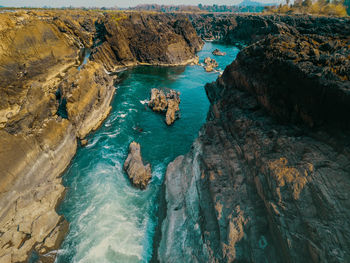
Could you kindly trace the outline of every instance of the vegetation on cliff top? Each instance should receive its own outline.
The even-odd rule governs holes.
[[[350,12],[350,0],[317,0],[313,2],[312,0],[295,0],[293,4],[289,4],[291,0],[286,0],[286,4],[284,5],[281,4],[278,6],[265,7],[264,13],[272,13],[295,14],[305,14],[322,15],[337,16],[342,17],[347,16]]]

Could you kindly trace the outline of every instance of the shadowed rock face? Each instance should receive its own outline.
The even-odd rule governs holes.
[[[106,72],[122,66],[133,66],[141,63],[156,64],[185,64],[191,61],[202,44],[190,22],[181,16],[133,14],[104,14],[97,12],[73,11],[20,11],[13,13],[0,13],[0,191],[0,262],[25,262],[33,249],[37,251],[44,262],[54,262],[55,254],[45,254],[58,248],[68,228],[68,224],[54,209],[64,195],[64,188],[61,183],[60,175],[69,164],[75,153],[77,146],[77,138],[82,139],[91,131],[97,129],[107,116],[111,108],[110,104],[115,91],[114,82],[115,78]],[[78,68],[82,60],[82,48],[91,48],[93,56],[84,66]]]
[[[323,125],[342,127],[349,129],[350,125],[350,118],[346,115],[350,110],[350,62],[348,58],[350,54],[350,38],[334,38],[318,36],[311,36],[283,34],[282,36],[271,36],[243,50],[232,64],[226,68],[223,78],[223,82],[230,87],[234,87],[248,91],[273,115],[281,121],[288,123],[302,122],[311,127]]]
[[[177,157],[168,167],[165,180],[167,209],[167,214],[162,223],[162,235],[158,250],[158,259],[162,262],[299,262],[345,262],[350,261],[350,227],[349,223],[350,205],[348,194],[350,187],[350,139],[348,98],[350,86],[348,61],[349,49],[348,35],[321,30],[319,35],[294,34],[284,33],[278,36],[270,36],[242,50],[234,61],[217,81],[206,86],[206,91],[211,104],[207,120],[188,155]]]
[[[240,44],[244,42],[249,44],[265,38],[267,35],[272,34],[272,35],[288,33],[295,34],[315,34],[325,36],[348,36],[350,33],[350,19],[346,18],[323,17],[300,15],[293,16],[283,15],[241,15],[231,14],[227,15],[205,14],[200,15],[196,14],[190,14],[189,18],[196,29],[198,34],[204,39],[211,40],[216,40],[234,44]]]
[[[129,146],[129,153],[127,158],[125,162],[124,163],[124,169],[128,175],[129,178],[132,184],[136,187],[142,189],[146,189],[146,188],[148,184],[151,179],[151,168],[150,164],[144,165],[143,160],[142,162],[141,149],[140,144],[136,143],[137,142],[132,142]]]

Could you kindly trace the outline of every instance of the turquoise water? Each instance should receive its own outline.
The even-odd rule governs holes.
[[[77,154],[63,177],[64,184],[67,188],[66,197],[59,208],[58,212],[64,215],[70,223],[70,230],[63,243],[58,255],[56,262],[60,263],[75,262],[95,263],[114,262],[148,262],[152,256],[152,244],[155,227],[157,223],[156,213],[158,206],[158,200],[157,196],[164,176],[167,164],[179,155],[187,153],[201,126],[205,121],[209,105],[204,88],[205,83],[213,81],[217,78],[218,73],[206,73],[201,66],[188,66],[186,67],[137,67],[119,74],[123,80],[120,84],[116,85],[117,91],[112,104],[112,112],[97,132],[90,134],[87,138],[89,142],[86,147],[78,149]],[[181,105],[180,103],[181,117],[174,125],[169,127],[165,124],[163,115],[152,112],[143,102],[148,99],[152,88],[169,88],[180,91]],[[140,143],[143,159],[152,165],[152,181],[146,190],[142,191],[132,187],[122,167],[127,155],[128,145],[134,140]],[[206,43],[203,49],[199,54],[201,61],[207,56],[215,57],[211,53],[216,47],[228,54],[223,57],[216,57],[221,69],[233,61],[238,52],[238,48],[212,43]]]

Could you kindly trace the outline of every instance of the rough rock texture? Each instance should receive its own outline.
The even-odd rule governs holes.
[[[204,60],[204,68],[206,72],[210,72],[214,70],[217,66],[218,68],[218,64],[215,59],[209,58],[211,57],[206,57]]]
[[[180,92],[176,92],[175,90],[170,90],[170,91],[167,95],[167,103],[166,120],[166,124],[169,125],[173,124],[175,121],[175,120],[179,118],[179,114],[180,108],[179,109],[180,99]]]
[[[0,191],[0,262],[25,262],[33,250],[38,252],[42,261],[53,262],[55,258],[54,250],[58,248],[69,225],[54,209],[64,194],[60,176],[70,162],[77,148],[77,138],[82,139],[90,132],[98,127],[107,116],[111,108],[110,105],[115,89],[113,85],[115,77],[106,72],[122,66],[130,66],[142,63],[155,64],[185,64],[191,61],[202,44],[190,22],[181,16],[109,13],[78,11],[19,11],[0,14]],[[92,48],[92,58],[83,66],[85,48]]]
[[[162,112],[166,111],[167,105],[168,104],[167,101],[166,97],[163,91],[164,90],[159,90],[155,88],[154,87],[151,91],[151,97],[149,101],[148,106],[154,111],[158,112]]]
[[[218,49],[215,49],[212,53],[213,55],[218,56],[225,56],[226,54],[226,52],[222,52]]]
[[[311,127],[322,125],[340,126],[346,128],[350,128],[350,119],[347,113],[350,112],[350,37],[331,38],[319,36],[291,35],[287,33],[280,36],[271,36],[243,50],[237,57],[236,61],[226,68],[223,80],[229,86],[242,87],[252,93],[269,112],[280,120],[286,122],[302,122]]]
[[[151,168],[150,164],[144,165],[143,160],[142,162],[141,149],[140,144],[139,144],[135,142],[131,142],[129,146],[129,153],[123,167],[127,174],[132,184],[136,187],[142,189],[146,189],[146,188],[148,184],[151,179]]]
[[[149,102],[148,105],[153,111],[160,112],[166,112],[166,118],[165,120],[167,125],[172,125],[175,121],[175,120],[179,118],[179,114],[180,108],[179,109],[180,99],[180,92],[178,92],[174,90],[170,90],[166,94],[161,90],[159,90],[155,88],[154,87],[151,91],[151,97]]]
[[[304,34],[315,34],[324,36],[328,35],[339,36],[345,36],[350,34],[350,18],[321,17],[302,15],[289,16],[287,15],[249,15],[227,14],[222,15],[210,14],[192,14],[188,17],[192,22],[198,33],[204,40],[210,40],[223,41],[227,43],[238,44],[245,42],[249,44],[265,38],[269,34],[275,35],[279,34],[283,34],[287,32],[293,34],[297,33]]]
[[[336,35],[335,31],[328,35],[321,30],[319,35],[294,34],[284,33],[278,37],[270,36],[244,49],[216,82],[206,86],[206,91],[211,104],[207,120],[191,150],[186,156],[180,156],[168,166],[165,180],[167,208],[167,214],[163,221],[161,239],[158,249],[159,262],[348,262],[350,258],[350,227],[349,223],[350,207],[349,191],[350,187],[350,164],[349,93],[350,89],[348,60],[349,44],[348,33]]]
[[[197,59],[195,53],[201,49],[203,42],[198,36],[189,20],[184,15],[166,14],[128,13],[114,13],[108,14],[98,22],[99,33],[106,41],[95,49],[92,54],[92,59],[102,62],[108,71],[113,71],[121,67],[139,65],[137,64],[150,65],[183,65],[191,63],[195,63]]]

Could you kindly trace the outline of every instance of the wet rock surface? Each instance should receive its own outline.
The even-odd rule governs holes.
[[[165,112],[166,117],[165,121],[168,126],[172,125],[175,121],[177,119],[180,117],[180,110],[179,106],[180,102],[180,93],[174,90],[170,90],[165,94],[163,90],[159,90],[155,88],[154,87],[151,91],[151,97],[149,102],[148,105],[153,111],[160,112]]]
[[[146,189],[146,188],[148,184],[151,179],[151,168],[150,164],[144,165],[143,160],[142,162],[141,149],[140,144],[136,143],[137,142],[132,142],[129,146],[129,153],[123,167],[127,174],[132,184],[136,187],[142,189]]]
[[[162,262],[176,261],[193,262],[301,262],[347,262],[350,258],[349,230],[350,200],[347,193],[350,188],[350,152],[349,109],[349,67],[347,57],[349,52],[348,19],[310,18],[280,17],[288,29],[272,34],[242,50],[234,61],[217,81],[206,86],[206,91],[211,104],[207,120],[191,150],[187,155],[176,158],[168,167],[165,180],[166,215],[162,223],[162,234],[158,249],[158,259]],[[264,21],[263,17],[251,18],[247,20]],[[319,21],[324,21],[327,26],[321,30]],[[253,36],[246,35],[245,39],[252,41]],[[344,29],[343,34],[339,29],[341,24]],[[251,26],[260,31],[262,27]]]

